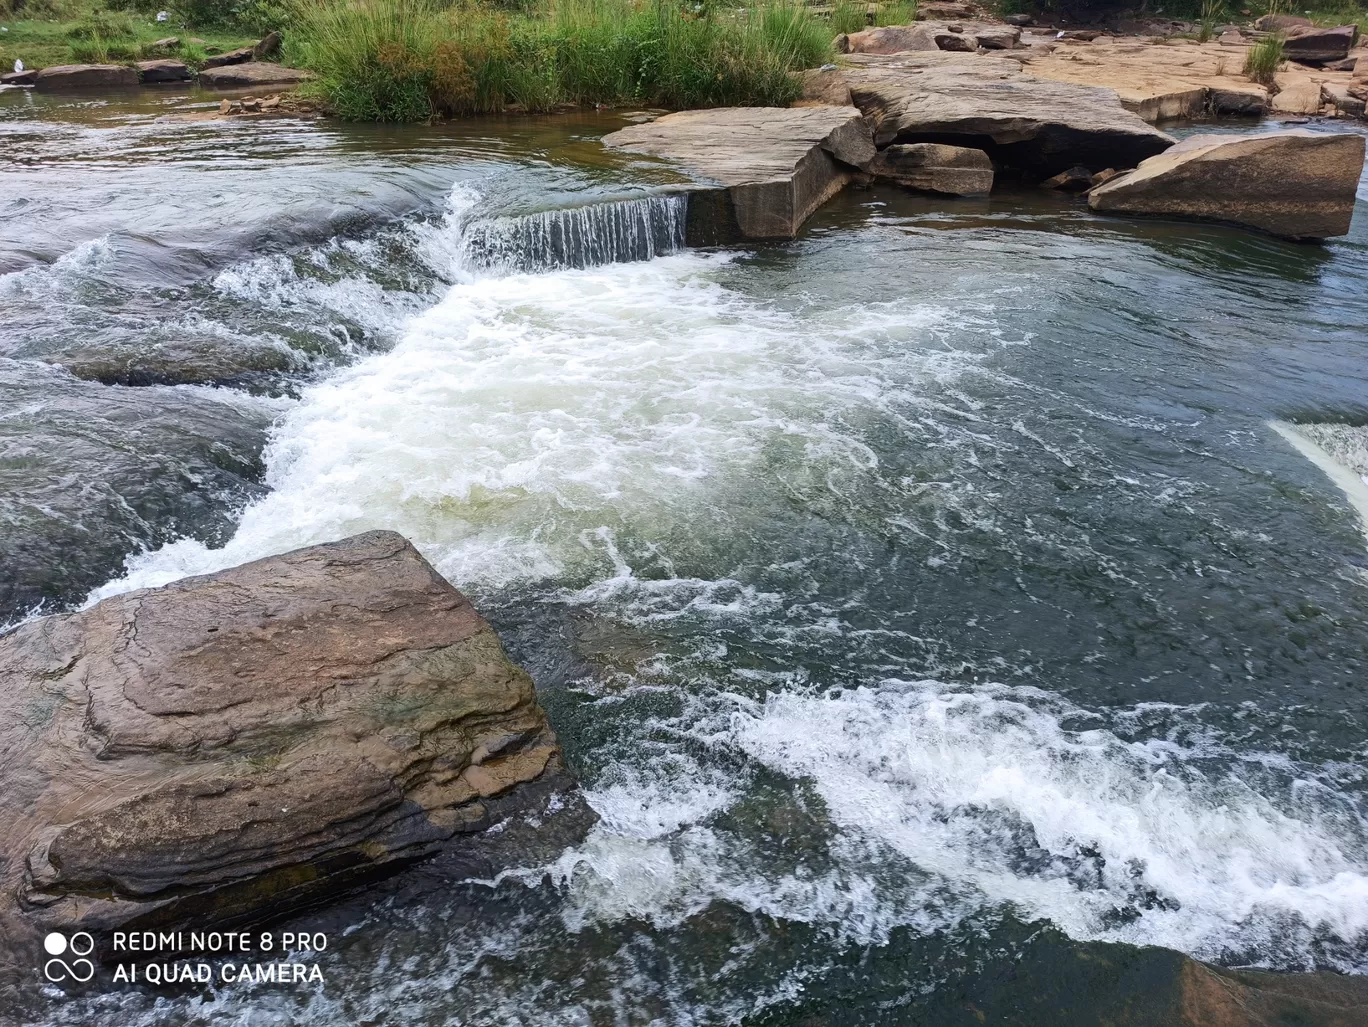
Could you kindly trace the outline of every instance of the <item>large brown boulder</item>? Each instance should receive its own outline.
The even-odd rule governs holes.
[[[993,180],[993,167],[987,155],[982,150],[935,143],[891,145],[880,152],[869,166],[869,171],[877,177],[890,179],[907,188],[946,195],[973,196],[986,195],[991,191]]]
[[[935,37],[935,27],[924,24],[879,27],[838,37],[836,45],[841,52],[851,53],[889,54],[916,51],[933,51],[939,49]]]
[[[721,243],[743,239],[792,238],[810,215],[849,182],[852,172],[863,167],[875,156],[869,130],[859,111],[852,107],[811,106],[795,108],[728,108],[682,111],[608,134],[601,142],[608,147],[669,159],[688,172],[707,181],[690,191],[687,237],[690,245]]]
[[[39,71],[35,81],[35,87],[40,90],[103,90],[136,87],[139,82],[138,72],[134,68],[121,65],[89,65],[79,64],[46,67]]]
[[[0,638],[0,823],[0,981],[41,964],[38,940],[49,930],[90,931],[104,952],[113,929],[201,929],[271,919],[474,837],[513,810],[538,808],[566,782],[559,749],[527,674],[509,661],[490,626],[400,535],[372,532],[165,586],[110,598],[83,612],[43,618]]]
[[[234,88],[267,85],[294,85],[309,79],[313,76],[307,71],[264,62],[247,62],[200,71],[199,81],[202,86],[214,88]]]
[[[1320,65],[1345,59],[1358,37],[1358,25],[1348,25],[1329,29],[1305,28],[1293,29],[1283,43],[1283,56],[1288,60],[1305,64]]]
[[[1147,160],[1132,172],[1091,190],[1088,203],[1096,211],[1121,214],[1172,215],[1235,223],[1255,227],[1286,238],[1313,240],[1346,234],[1349,230],[1358,182],[1364,165],[1365,141],[1361,135],[1316,133],[1295,130],[1243,137],[1208,135],[1193,136],[1159,156]]]
[[[944,142],[987,151],[997,164],[1023,169],[1042,178],[1079,164],[1094,170],[1129,167],[1172,146],[1174,140],[1124,108],[1113,90],[1068,82],[1042,79],[1025,74],[1014,63],[977,56],[921,53],[895,58],[851,56],[852,67],[845,74],[853,101],[873,125],[876,145],[917,142]]]
[[[156,83],[185,82],[191,79],[190,69],[184,62],[172,59],[157,59],[139,62],[137,66],[142,82],[147,84]]]

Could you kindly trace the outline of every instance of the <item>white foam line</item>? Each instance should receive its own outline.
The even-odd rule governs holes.
[[[1291,423],[1273,420],[1268,424],[1298,451],[1326,474],[1344,493],[1360,517],[1360,528],[1368,539],[1368,481],[1334,457]]]

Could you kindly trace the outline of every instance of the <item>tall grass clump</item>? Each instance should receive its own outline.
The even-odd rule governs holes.
[[[878,4],[874,22],[876,26],[911,25],[916,19],[918,5],[917,0],[898,0],[898,2],[884,3]]]
[[[1200,10],[1198,41],[1202,43],[1208,42],[1215,34],[1216,25],[1224,9],[1224,0],[1202,0]]]
[[[833,34],[849,34],[865,30],[869,24],[868,3],[851,0],[839,0],[830,10],[828,24]]]
[[[637,102],[677,108],[731,105],[785,105],[801,88],[790,72],[822,64],[830,55],[831,28],[794,2],[743,10],[718,11],[673,0],[544,0],[545,6],[519,12],[474,6],[440,9],[428,0],[300,0],[289,42],[291,59],[318,74],[316,85],[339,116],[353,120],[418,121],[436,114],[464,115],[516,109],[545,112],[561,104]]]
[[[1273,84],[1276,73],[1283,61],[1284,40],[1280,34],[1272,34],[1252,45],[1247,52],[1243,70],[1244,75],[1252,81],[1268,86]]]

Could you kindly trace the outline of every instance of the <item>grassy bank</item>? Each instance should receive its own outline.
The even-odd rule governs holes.
[[[253,43],[259,36],[243,26],[214,21],[196,23],[180,10],[173,10],[171,21],[155,22],[156,7],[112,9],[92,0],[27,0],[17,6],[13,0],[0,0],[0,47],[0,71],[9,71],[17,58],[29,69],[72,63],[126,63],[140,59],[173,56],[195,66],[207,56]],[[182,46],[171,52],[149,46],[152,42],[169,37],[179,37]]]
[[[547,111],[563,104],[635,103],[677,108],[729,105],[787,105],[800,91],[790,72],[820,65],[831,58],[832,24],[795,2],[732,10],[668,0],[546,0],[545,6],[517,12],[471,4],[443,8],[428,0],[301,0],[286,42],[289,61],[319,73],[316,88],[340,117],[357,120],[401,121],[508,110]]]

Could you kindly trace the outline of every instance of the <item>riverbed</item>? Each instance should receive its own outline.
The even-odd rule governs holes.
[[[944,201],[880,187],[841,193],[789,244],[686,250],[675,171],[597,146],[623,112],[382,129],[289,119],[191,119],[208,101],[151,91],[124,103],[0,94],[0,624],[378,527],[401,531],[484,612],[529,671],[600,822],[587,839],[494,880],[383,891],[351,912],[320,961],[325,984],[111,992],[94,999],[48,994],[44,1022],[80,1024],[973,1024],[1016,1001],[1029,1022],[1093,1023],[1126,986],[1094,968],[1152,958],[1122,946],[1159,946],[1227,966],[1368,973],[1368,528],[1350,493],[1368,413],[1368,187],[1349,237],[1310,247],[1221,226],[1101,219],[1070,198],[1010,188],[988,200]],[[1292,443],[1318,438],[1342,482]]]

